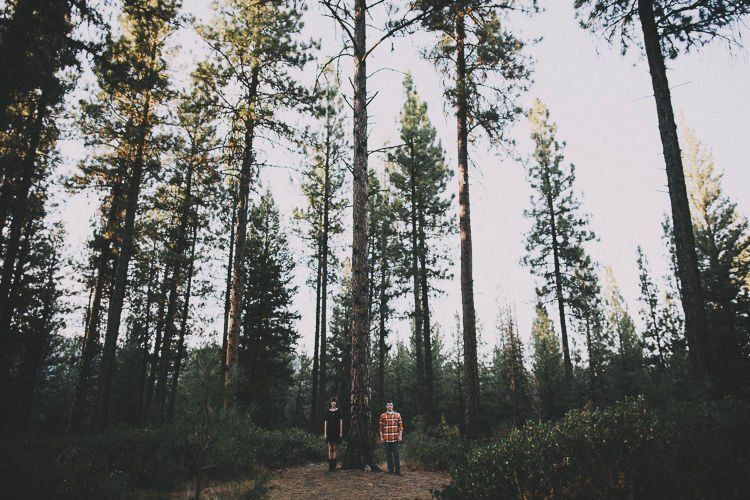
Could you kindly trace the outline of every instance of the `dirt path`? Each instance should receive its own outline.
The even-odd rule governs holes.
[[[263,496],[273,500],[334,499],[355,500],[385,498],[394,499],[432,499],[431,490],[443,488],[450,480],[448,473],[410,470],[408,466],[404,467],[402,476],[390,475],[383,472],[370,472],[338,469],[334,472],[328,472],[328,463],[315,463],[307,465],[278,470],[270,472],[267,480],[255,489],[256,497]],[[207,500],[247,498],[249,492],[257,486],[253,479],[238,479],[238,480],[205,485],[201,492],[201,499]],[[176,499],[193,499],[194,485],[191,485],[181,492],[176,492],[169,498]]]
[[[432,498],[430,490],[443,488],[449,481],[449,475],[441,472],[415,471],[405,468],[402,476],[391,475],[383,472],[371,472],[348,470],[338,470],[328,473],[327,464],[320,463],[291,468],[274,472],[267,484],[269,499],[301,499],[316,498],[353,500],[383,498],[414,499],[427,499]]]

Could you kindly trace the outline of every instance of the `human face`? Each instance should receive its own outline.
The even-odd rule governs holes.
[[[335,401],[331,401],[330,404],[330,408],[332,409],[336,409],[337,407],[337,402]]]
[[[394,406],[392,402],[390,402],[386,404],[386,407],[387,411],[393,411],[393,408]]]

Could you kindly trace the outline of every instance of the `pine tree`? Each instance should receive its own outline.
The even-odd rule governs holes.
[[[309,106],[313,96],[293,76],[294,71],[304,68],[310,59],[311,42],[297,40],[297,35],[302,28],[303,3],[297,0],[273,0],[262,2],[251,0],[227,0],[217,5],[216,14],[210,25],[199,27],[199,32],[211,49],[215,57],[204,71],[206,85],[220,95],[221,108],[230,122],[232,141],[236,141],[241,157],[236,205],[237,217],[235,225],[229,319],[226,350],[225,407],[234,406],[238,388],[239,347],[243,290],[245,283],[244,268],[248,221],[247,216],[251,182],[259,163],[258,158],[259,144],[264,132],[281,139],[294,139],[298,134],[297,130],[280,117],[283,110],[294,108],[302,110]]]
[[[175,102],[178,127],[175,133],[173,148],[175,153],[173,161],[165,162],[161,175],[164,179],[155,191],[153,203],[163,219],[172,221],[163,237],[165,245],[164,266],[168,271],[168,288],[166,300],[165,316],[159,319],[164,323],[155,390],[155,415],[157,422],[163,422],[173,412],[175,391],[169,391],[169,387],[176,385],[183,356],[185,331],[189,309],[195,263],[195,248],[198,243],[198,226],[202,227],[206,218],[200,214],[201,205],[212,209],[211,202],[217,198],[216,191],[219,177],[212,152],[217,146],[213,97],[194,79],[193,85]]]
[[[586,344],[588,371],[588,391],[591,402],[598,404],[606,399],[606,382],[604,378],[604,371],[609,355],[606,336],[604,331],[603,302],[596,264],[592,261],[591,257],[584,253],[577,263],[573,272],[570,305],[572,315],[577,324],[577,331],[584,336]]]
[[[370,177],[368,171],[368,132],[367,58],[381,43],[414,27],[423,17],[413,3],[403,7],[389,0],[379,1],[368,4],[367,0],[321,0],[322,5],[344,34],[344,54],[350,48],[354,64],[352,109],[353,113],[352,198],[353,233],[352,252],[352,360],[351,437],[349,450],[346,455],[345,463],[348,468],[361,468],[367,465],[374,465],[373,452],[374,443],[371,428],[370,399],[371,393],[369,369],[370,361],[370,302],[368,235],[368,182]],[[369,46],[367,41],[368,16],[372,16],[379,5],[386,10],[387,22],[382,26],[379,38]]]
[[[443,2],[420,2],[424,10],[426,27],[440,35],[440,42],[428,55],[447,82],[444,94],[449,104],[455,109],[457,133],[459,227],[461,247],[461,286],[464,345],[467,424],[465,429],[470,437],[476,435],[479,416],[479,392],[476,320],[473,285],[473,260],[469,187],[469,143],[483,130],[493,144],[502,145],[507,142],[506,132],[510,124],[521,113],[515,99],[525,90],[530,72],[528,62],[523,53],[524,43],[505,26],[510,10],[527,11],[535,10],[535,2],[526,3],[509,0],[498,2],[491,0],[452,0]]]
[[[64,326],[63,318],[68,309],[63,298],[66,291],[62,285],[64,264],[61,253],[64,239],[64,234],[61,223],[51,224],[41,217],[31,217],[24,231],[19,266],[16,271],[12,290],[16,311],[11,323],[14,334],[14,348],[11,352],[12,369],[4,396],[0,402],[1,416],[7,417],[7,423],[16,429],[29,429],[32,418],[32,407],[35,396],[39,392],[45,375],[42,371],[52,347],[53,339]]]
[[[384,180],[381,184],[374,172],[368,184],[370,192],[369,223],[369,233],[371,253],[371,273],[374,279],[370,283],[371,295],[373,301],[371,317],[372,328],[379,333],[373,341],[371,349],[377,353],[377,366],[374,361],[372,370],[376,373],[376,394],[373,405],[375,409],[383,408],[387,398],[385,392],[386,384],[385,380],[386,360],[392,346],[388,343],[389,331],[389,321],[394,316],[395,300],[402,292],[397,279],[397,261],[403,256],[398,234],[396,230],[395,197],[388,177],[384,175]],[[377,418],[377,411],[372,417]]]
[[[561,416],[567,408],[568,402],[567,398],[569,393],[565,388],[566,384],[563,360],[559,342],[555,333],[553,324],[542,304],[536,306],[536,315],[532,327],[533,357],[533,374],[540,412],[541,416],[546,419],[553,419]]]
[[[532,138],[535,142],[534,161],[529,163],[528,176],[534,193],[531,200],[532,208],[524,211],[524,216],[532,220],[534,224],[526,237],[526,256],[521,260],[538,279],[537,295],[544,302],[554,297],[558,308],[567,387],[572,392],[573,370],[570,354],[565,305],[570,303],[573,296],[577,293],[574,278],[575,271],[585,258],[582,244],[596,237],[588,228],[588,216],[581,211],[581,203],[574,190],[575,168],[572,164],[566,167],[563,163],[563,145],[556,141],[556,125],[550,122],[548,109],[541,101],[535,100],[529,116],[532,126]]]
[[[498,322],[497,327],[500,343],[493,356],[492,368],[496,382],[496,394],[508,409],[506,413],[500,416],[509,420],[511,425],[515,427],[522,427],[527,420],[533,416],[533,396],[532,387],[529,375],[524,364],[523,346],[518,331],[517,323],[510,306],[502,306],[498,313]]]
[[[666,370],[666,361],[668,357],[668,342],[659,319],[662,315],[658,288],[651,276],[648,266],[648,262],[642,248],[637,246],[637,263],[639,271],[640,297],[643,306],[641,310],[641,319],[644,325],[643,335],[645,348],[648,352],[648,362],[659,372]]]
[[[99,29],[103,23],[101,17],[90,1],[82,0],[62,0],[51,3],[41,0],[17,0],[4,3],[0,20],[0,67],[13,69],[14,78],[3,78],[0,82],[0,132],[5,132],[13,120],[14,106],[30,94],[40,90],[49,91],[56,87],[56,96],[46,103],[52,106],[68,89],[61,70],[78,65],[77,53],[82,50],[94,53],[97,49],[96,44],[79,38],[75,28],[84,24]]]
[[[346,139],[343,127],[343,100],[338,94],[338,81],[327,82],[323,90],[324,104],[321,114],[322,129],[314,139],[312,160],[308,169],[303,172],[302,190],[307,200],[307,207],[295,210],[294,217],[312,251],[307,264],[316,278],[308,280],[316,291],[316,324],[312,372],[312,397],[311,422],[316,430],[319,416],[324,407],[325,393],[319,389],[326,386],[328,305],[329,285],[336,278],[328,272],[338,264],[333,250],[336,239],[343,231],[343,218],[346,202],[344,190],[346,154]]]
[[[629,396],[641,393],[646,382],[643,370],[643,356],[642,347],[636,334],[634,322],[628,311],[624,298],[620,290],[611,267],[607,266],[605,270],[605,328],[613,335],[617,342],[617,353],[610,366],[619,394]]]
[[[251,207],[248,216],[248,235],[245,259],[245,279],[242,309],[242,327],[240,341],[240,375],[243,381],[238,394],[238,403],[250,408],[256,422],[266,425],[273,425],[277,415],[283,415],[285,400],[284,396],[293,382],[292,352],[298,338],[294,323],[299,317],[292,309],[292,300],[298,289],[292,283],[294,276],[294,261],[280,220],[280,216],[270,192],[266,192],[256,206]]]
[[[336,396],[341,403],[347,401],[351,394],[351,348],[352,338],[351,333],[352,321],[351,276],[351,261],[345,257],[341,267],[340,273],[339,289],[333,301],[330,328],[331,337],[330,342],[327,346],[327,357],[330,362],[330,375],[327,379],[327,387],[321,387],[321,392],[328,398]],[[349,405],[342,404],[341,408],[347,418],[351,416]]]
[[[706,44],[718,37],[725,40],[731,39],[732,28],[750,11],[750,3],[744,0],[616,0],[575,0],[575,6],[582,18],[582,25],[590,30],[601,32],[610,43],[618,43],[623,53],[632,45],[642,48],[648,62],[656,106],[668,182],[677,259],[681,285],[686,334],[690,347],[691,366],[698,377],[711,384],[713,368],[706,365],[712,354],[706,338],[707,324],[705,298],[699,270],[680,148],[673,110],[665,60],[674,59],[681,53]],[[636,39],[638,30],[643,37],[642,43]]]
[[[412,281],[413,305],[412,319],[417,336],[415,341],[417,393],[424,396],[419,408],[429,426],[433,423],[433,402],[434,386],[432,361],[431,330],[429,295],[434,286],[430,282],[447,276],[447,257],[444,250],[439,247],[438,240],[451,232],[449,212],[453,198],[446,195],[448,183],[452,174],[445,165],[443,148],[436,138],[436,132],[427,115],[427,105],[420,100],[411,76],[407,74],[404,83],[406,98],[401,114],[400,144],[388,158],[390,167],[389,176],[390,184],[395,196],[395,215],[402,229],[400,254],[405,258],[400,264],[400,274],[403,281]]]
[[[722,191],[722,173],[716,170],[711,153],[698,141],[692,131],[684,126],[683,133],[685,147],[683,159],[687,172],[688,193],[692,210],[697,256],[706,302],[710,333],[709,366],[724,388],[733,386],[746,377],[741,373],[748,363],[742,356],[742,351],[747,349],[750,329],[750,225],[745,217],[740,214],[735,203]]]
[[[3,3],[0,25],[0,66],[10,73],[0,80],[0,261],[0,372],[9,369],[7,355],[11,350],[11,324],[16,313],[12,290],[16,285],[17,269],[23,269],[21,262],[29,258],[21,253],[34,251],[24,241],[24,231],[32,222],[28,216],[38,213],[36,196],[38,184],[46,182],[46,178],[52,173],[47,156],[54,150],[57,133],[55,125],[63,99],[74,83],[68,70],[78,66],[77,55],[81,48],[91,49],[92,45],[75,39],[73,32],[84,20],[92,20],[97,16],[90,10],[87,2],[60,1],[50,4],[36,0],[18,0]]]
[[[174,0],[134,0],[124,3],[121,19],[122,35],[106,44],[102,58],[97,60],[95,72],[99,89],[91,101],[83,103],[81,127],[86,136],[86,143],[92,153],[92,160],[83,166],[78,184],[98,186],[100,179],[114,178],[109,196],[104,200],[109,206],[105,232],[115,231],[118,242],[116,263],[108,276],[105,266],[104,246],[98,259],[95,295],[101,296],[103,287],[111,287],[93,427],[103,429],[108,423],[110,394],[115,366],[115,357],[122,313],[128,287],[128,271],[134,248],[136,217],[146,176],[155,170],[159,163],[162,145],[155,138],[170,91],[166,71],[167,41],[177,29],[179,2]],[[79,384],[71,415],[71,430],[81,429],[81,413],[85,401],[93,347],[98,341],[98,315],[102,312],[99,304],[85,333]]]

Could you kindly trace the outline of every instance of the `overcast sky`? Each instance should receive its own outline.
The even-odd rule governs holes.
[[[528,19],[514,19],[513,28],[525,39],[544,38],[527,52],[535,59],[532,88],[521,100],[526,107],[534,97],[545,101],[558,128],[558,139],[566,141],[566,161],[576,164],[577,190],[582,196],[584,209],[592,215],[592,228],[601,239],[587,248],[600,265],[611,265],[635,318],[639,307],[635,247],[642,244],[656,276],[666,273],[660,225],[662,214],[669,209],[666,179],[647,64],[635,50],[624,58],[604,41],[578,27],[571,0],[544,2],[546,11]],[[535,301],[533,281],[528,270],[519,264],[529,223],[521,216],[531,197],[523,166],[480,141],[471,147],[471,192],[476,310],[488,348],[497,341],[494,328],[498,302],[508,302],[516,307],[522,338],[528,339]],[[668,63],[674,108],[714,155],[717,167],[725,172],[724,187],[744,215],[750,214],[750,166],[743,150],[750,138],[748,123],[750,110],[750,61],[746,49],[736,49],[732,55],[724,45],[715,44],[700,52]],[[368,73],[373,74],[368,83],[369,91],[379,93],[369,106],[370,150],[398,139],[398,115],[403,101],[402,74],[410,70],[421,98],[428,103],[430,117],[445,148],[448,164],[456,167],[455,118],[444,105],[439,75],[419,54],[434,39],[424,33],[381,45],[368,61]],[[288,227],[292,208],[304,204],[295,170],[273,168],[262,173],[262,183],[272,190]],[[74,254],[82,252],[85,240],[90,234],[91,201],[80,197],[64,198],[60,212],[69,230],[69,249]],[[446,333],[454,329],[453,313],[460,311],[458,235],[452,243],[455,279],[440,285],[446,293],[433,299],[433,317]],[[321,15],[323,9],[314,3],[306,14],[305,36],[322,37],[321,57],[338,52],[340,37],[332,21]],[[296,277],[301,289],[294,303],[302,318],[299,323],[302,349],[311,352],[314,329],[314,294],[303,285],[309,270],[299,266]],[[188,74],[191,60],[205,51],[194,34],[186,30],[179,35],[182,52],[177,76]],[[511,131],[519,152],[527,158],[531,152],[528,124],[522,118]],[[62,147],[67,168],[72,168],[83,153],[75,141],[66,141]],[[204,0],[185,0],[185,9],[201,19],[211,14]],[[264,153],[271,162],[298,167],[301,160],[272,150]],[[352,94],[347,82],[353,70],[350,60],[342,61],[342,92]],[[221,328],[221,309],[218,302],[203,312],[217,319],[208,330]],[[408,337],[408,324],[404,321],[393,323],[400,338]],[[382,157],[371,157],[370,168],[382,169]],[[350,236],[341,242],[342,254],[350,254]],[[302,243],[293,240],[292,247],[299,253]],[[450,188],[458,190],[456,177]]]

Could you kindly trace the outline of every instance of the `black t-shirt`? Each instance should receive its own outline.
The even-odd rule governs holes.
[[[339,436],[340,430],[340,423],[343,417],[341,409],[333,410],[328,409],[326,415],[325,420],[327,423],[327,434],[330,436]]]

